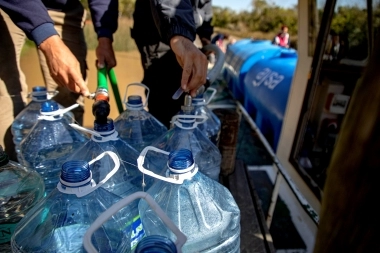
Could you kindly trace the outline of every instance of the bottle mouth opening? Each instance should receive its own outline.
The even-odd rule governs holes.
[[[48,101],[43,102],[41,106],[41,112],[51,112],[59,110],[58,102],[57,104],[56,102],[52,100],[48,100]]]
[[[185,170],[192,166],[194,163],[194,161],[193,156],[191,151],[187,149],[179,149],[181,150],[174,151],[169,154],[168,165],[171,168],[175,170]]]
[[[127,99],[126,105],[128,108],[135,109],[142,108],[143,106],[143,104],[142,97],[138,95],[130,95],[132,96],[128,96],[128,101]]]
[[[62,166],[61,173],[61,180],[70,183],[77,183],[82,182],[87,180],[91,177],[91,173],[89,165],[86,161],[78,160],[76,161],[69,161],[65,162]]]
[[[142,253],[153,252],[154,249],[154,252],[169,253],[177,253],[177,250],[175,244],[168,238],[163,236],[157,235],[150,235],[152,236],[147,236],[142,239],[137,245],[135,252],[138,253]]]
[[[115,131],[114,125],[114,121],[111,119],[107,119],[107,123],[101,124],[103,123],[97,123],[95,119],[94,124],[94,130],[98,132],[105,132],[109,133],[113,132],[114,129]]]

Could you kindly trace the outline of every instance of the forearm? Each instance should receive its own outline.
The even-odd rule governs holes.
[[[153,15],[156,26],[160,33],[160,35],[164,42],[169,43],[171,38],[176,35],[180,35],[187,38],[194,42],[196,33],[193,12],[193,8],[190,0],[150,0]]]
[[[40,0],[0,0],[0,7],[9,15],[12,20],[20,29],[24,31],[27,37],[35,42],[38,47],[42,42],[48,38],[53,35],[58,35],[54,27],[52,19],[49,16],[47,10]]]
[[[105,37],[113,39],[113,35],[117,29],[118,25],[118,0],[89,0],[88,2],[95,31],[97,34],[98,38]]]

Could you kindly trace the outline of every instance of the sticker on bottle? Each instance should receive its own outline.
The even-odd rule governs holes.
[[[137,215],[133,220],[131,226],[132,231],[131,232],[131,249],[134,249],[140,241],[145,235],[145,231],[144,231],[142,223],[139,215]]]

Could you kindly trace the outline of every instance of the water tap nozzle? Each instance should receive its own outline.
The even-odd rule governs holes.
[[[94,116],[95,116],[95,121],[100,124],[104,124],[107,123],[107,119],[110,113],[109,97],[107,89],[99,88],[96,92],[94,98],[95,101],[92,107],[92,111]]]
[[[190,114],[194,108],[192,105],[192,98],[190,94],[186,94],[184,100],[184,105],[181,106],[181,110],[186,114]]]

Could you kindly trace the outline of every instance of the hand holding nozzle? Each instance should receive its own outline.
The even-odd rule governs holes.
[[[210,85],[209,77],[208,79],[207,77],[206,83],[197,90],[196,96],[200,94],[203,94],[207,89]],[[183,93],[184,91],[181,86],[177,91],[173,94],[172,99],[177,100]],[[186,93],[188,93],[187,91]]]

